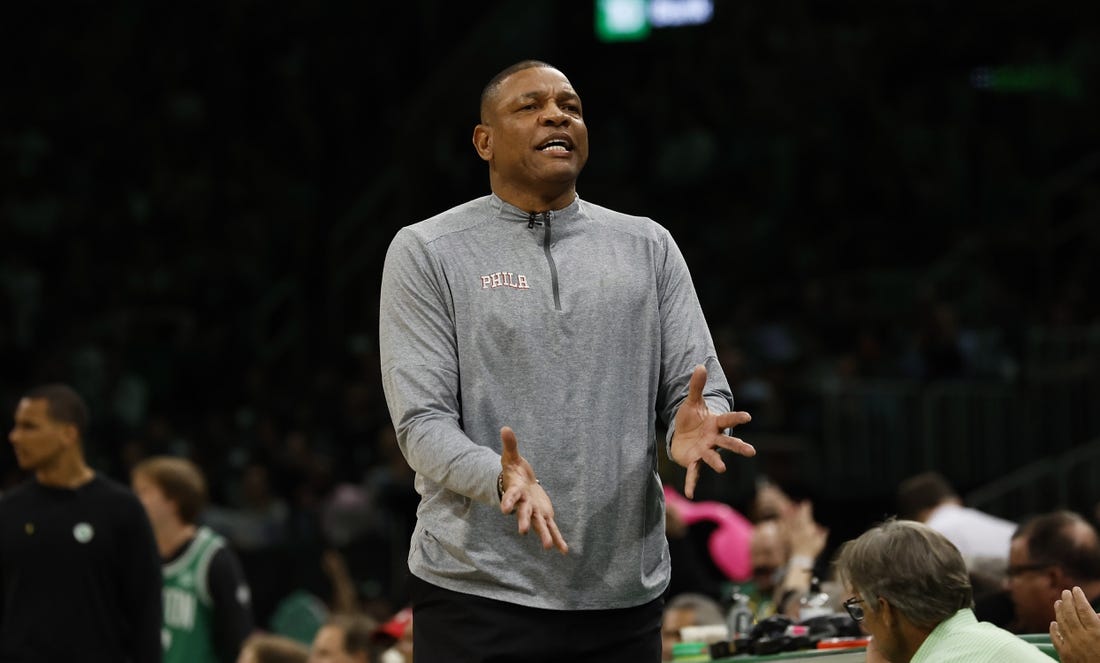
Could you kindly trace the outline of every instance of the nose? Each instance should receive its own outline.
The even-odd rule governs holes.
[[[570,116],[566,113],[554,102],[550,102],[545,108],[542,118],[544,124],[550,126],[555,126],[568,124]]]

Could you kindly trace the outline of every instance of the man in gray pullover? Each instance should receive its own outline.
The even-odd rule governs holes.
[[[685,492],[691,498],[702,464],[724,472],[720,448],[751,457],[754,447],[726,433],[751,417],[732,410],[732,395],[720,367],[685,261],[668,231],[652,220],[620,213],[580,200],[574,186],[589,152],[580,99],[563,73],[544,62],[524,61],[505,69],[486,85],[472,142],[489,166],[491,193],[398,231],[386,255],[381,288],[380,327],[381,370],[389,411],[421,497],[409,558],[414,610],[414,650],[418,663],[489,661],[660,661],[662,596],[670,576],[662,487],[658,473],[657,416],[668,426],[666,454],[687,469]]]

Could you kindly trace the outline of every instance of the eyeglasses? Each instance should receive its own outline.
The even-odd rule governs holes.
[[[1045,569],[1057,565],[1050,563],[1027,563],[1029,564],[1012,565],[1008,566],[1005,571],[1006,578],[1014,578],[1026,573]]]
[[[865,602],[862,598],[853,597],[843,601],[843,606],[850,616],[855,622],[860,622],[864,619],[865,615],[864,609],[857,604]]]

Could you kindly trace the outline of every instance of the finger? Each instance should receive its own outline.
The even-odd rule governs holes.
[[[1073,604],[1076,616],[1084,628],[1100,628],[1100,618],[1090,604],[1083,591],[1079,586],[1074,586],[1072,592]]]
[[[550,549],[554,544],[552,534],[548,526],[546,517],[541,513],[535,513],[533,516],[533,523],[540,538],[543,549]]]
[[[1060,632],[1058,623],[1055,621],[1050,622],[1049,631],[1051,642],[1060,655],[1064,655],[1062,648],[1064,641]]]
[[[755,448],[751,445],[738,438],[726,436],[719,436],[717,444],[722,447],[744,457],[750,457],[755,456],[756,452]]]
[[[699,475],[699,461],[694,461],[687,468],[684,493],[688,499],[693,499],[694,495],[694,491]]]
[[[717,450],[712,449],[705,452],[701,457],[704,462],[718,473],[724,473],[727,469],[725,464]]]
[[[500,429],[502,445],[502,465],[509,464],[513,464],[519,462],[518,443],[512,428],[505,426]]]
[[[716,416],[718,427],[722,429],[734,427],[751,422],[751,416],[748,412],[740,411],[733,412],[721,413]]]
[[[554,546],[563,554],[568,554],[568,546],[554,519],[550,518],[547,523],[552,536]]]
[[[695,366],[689,382],[689,392],[685,404],[699,405],[702,401],[702,395],[707,379],[707,372],[705,366],[699,364]]]
[[[1056,620],[1068,627],[1077,625],[1079,622],[1079,617],[1074,608],[1073,594],[1068,590],[1061,591],[1061,598],[1054,601],[1054,608]]]
[[[519,490],[515,488],[506,490],[501,500],[500,507],[502,514],[511,514],[521,494]]]
[[[529,502],[523,501],[518,504],[516,514],[517,512],[518,532],[524,535],[530,530],[533,510]]]

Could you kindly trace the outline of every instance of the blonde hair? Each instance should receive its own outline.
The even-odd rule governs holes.
[[[175,503],[181,520],[189,524],[195,523],[207,500],[207,486],[202,472],[196,464],[186,458],[169,456],[154,456],[143,460],[135,465],[131,472],[133,476],[142,476],[155,483],[167,499]]]

